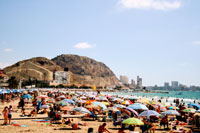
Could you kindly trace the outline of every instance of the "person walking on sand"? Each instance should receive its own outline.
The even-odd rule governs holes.
[[[7,125],[8,123],[8,107],[6,106],[2,112],[4,117],[4,121],[3,125]]]
[[[8,119],[10,125],[11,123],[12,113],[13,109],[12,111],[12,106],[10,105],[8,109]]]

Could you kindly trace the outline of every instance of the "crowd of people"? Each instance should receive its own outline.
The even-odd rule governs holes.
[[[1,101],[3,105],[6,101],[8,103],[19,98],[19,102],[17,107],[21,109],[21,117],[37,117],[38,114],[47,114],[50,119],[52,124],[59,123],[69,125],[75,130],[80,129],[79,125],[80,126],[84,126],[88,124],[78,122],[80,123],[73,123],[73,119],[66,119],[62,118],[62,115],[79,115],[84,113],[84,117],[92,118],[94,121],[99,120],[98,116],[100,115],[107,116],[102,118],[101,122],[106,122],[99,126],[98,131],[100,133],[106,132],[110,133],[109,129],[106,128],[107,120],[110,119],[115,127],[120,126],[118,133],[124,133],[126,129],[133,133],[135,129],[138,126],[141,132],[147,132],[149,131],[154,133],[157,130],[166,130],[171,132],[179,130],[182,132],[186,133],[186,132],[190,133],[192,131],[185,128],[181,128],[185,125],[190,125],[195,126],[199,128],[200,122],[199,115],[194,112],[187,112],[183,111],[188,108],[182,101],[174,100],[175,104],[171,104],[165,107],[163,111],[161,108],[162,103],[161,99],[157,100],[142,102],[137,99],[131,99],[118,96],[111,96],[93,92],[89,93],[83,92],[59,91],[60,90],[53,91],[46,90],[44,91],[33,91],[21,92],[5,94],[1,95]],[[5,107],[2,113],[4,118],[4,125],[11,124],[12,115],[13,109],[11,105]],[[135,118],[141,120],[142,125],[132,124],[127,124],[122,122],[129,118]],[[139,116],[143,111],[148,110],[156,111],[160,115],[143,116]],[[138,102],[143,105],[148,109],[134,109],[130,107]],[[177,111],[180,115],[174,114],[167,114],[163,115],[162,113],[169,110],[169,106],[174,108],[170,109]],[[32,104],[32,109],[29,113],[26,110],[25,104]],[[74,110],[72,110],[78,107],[85,108],[85,112]],[[65,110],[61,109],[66,106],[70,108]],[[62,101],[64,100],[68,101],[63,104]],[[197,111],[199,108],[195,107],[193,108]],[[92,133],[92,128],[88,128],[88,133],[90,129]],[[124,100],[129,102],[125,102],[123,105]]]

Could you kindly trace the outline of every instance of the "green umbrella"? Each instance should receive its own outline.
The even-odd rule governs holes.
[[[192,108],[186,108],[188,109],[184,109],[183,112],[194,113],[195,113],[196,110]]]
[[[134,118],[129,118],[125,120],[121,123],[128,125],[144,125],[144,124],[140,119]]]

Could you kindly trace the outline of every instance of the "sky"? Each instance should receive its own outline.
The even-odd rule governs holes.
[[[62,54],[75,54],[89,57],[106,64],[117,76],[124,75],[132,79],[136,80],[137,75],[143,78],[143,85],[147,86],[154,85],[162,85],[166,82],[177,81],[186,85],[195,85],[200,86],[200,33],[200,0],[16,0],[0,0],[0,69],[22,60],[40,56],[46,57],[50,59]]]

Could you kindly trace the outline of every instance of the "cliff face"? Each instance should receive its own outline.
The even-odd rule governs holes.
[[[62,55],[57,57],[51,60],[55,62],[55,63],[63,68],[67,68],[73,73],[72,77],[71,82],[77,84],[83,84],[98,85],[105,86],[118,85],[119,83],[119,82],[114,73],[104,64],[100,62],[98,62],[90,58],[82,56],[74,55]]]
[[[53,71],[55,71],[64,70],[59,66],[58,66],[52,61],[46,58],[42,57],[38,57],[27,60],[21,61],[11,66],[4,68],[4,70],[9,77],[14,76],[19,80],[28,80],[29,78],[41,80],[53,80]]]

